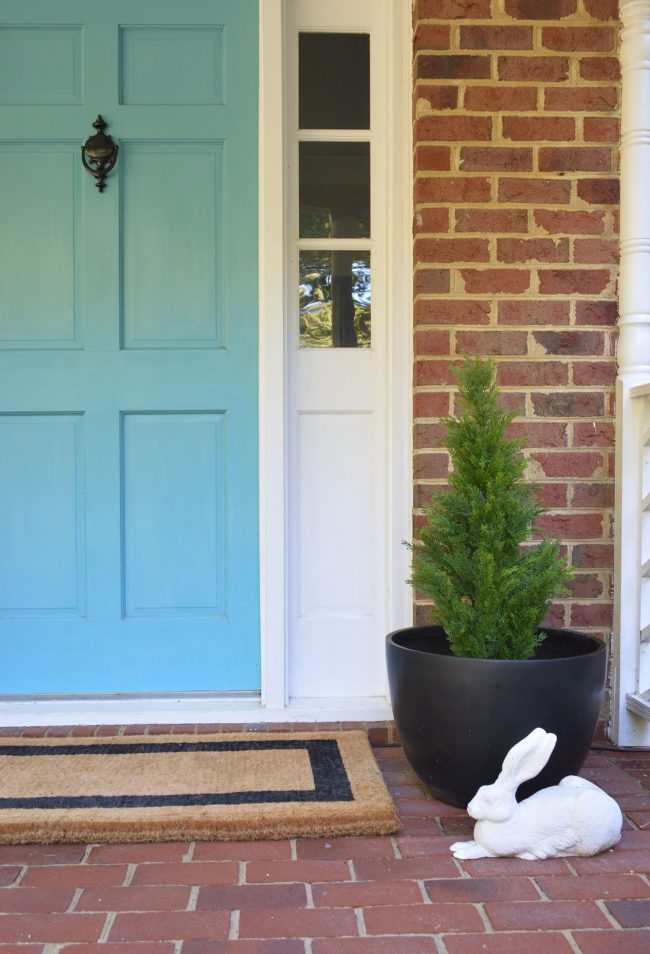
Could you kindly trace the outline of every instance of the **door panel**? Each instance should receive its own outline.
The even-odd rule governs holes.
[[[0,284],[0,654],[0,693],[57,693],[252,690],[259,688],[257,357],[257,0],[134,0],[6,1],[0,26]],[[121,150],[102,195],[82,168],[79,150],[99,112]]]

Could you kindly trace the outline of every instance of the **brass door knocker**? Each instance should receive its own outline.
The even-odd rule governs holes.
[[[104,181],[106,177],[116,164],[119,147],[114,142],[111,136],[103,132],[107,125],[102,116],[98,115],[92,126],[97,131],[95,135],[89,137],[81,148],[82,156],[82,163],[85,169],[98,180],[96,185],[100,192],[104,191],[105,185]]]

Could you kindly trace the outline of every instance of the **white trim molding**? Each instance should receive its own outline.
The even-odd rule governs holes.
[[[650,542],[650,513],[646,512],[650,458],[647,441],[650,400],[650,191],[650,0],[620,0],[622,27],[620,58],[622,74],[620,287],[616,438],[615,620],[613,651],[613,741],[621,746],[650,745],[650,698],[645,714],[643,700],[650,687],[650,647],[645,634],[646,589],[650,583],[643,570],[650,556],[646,550]]]

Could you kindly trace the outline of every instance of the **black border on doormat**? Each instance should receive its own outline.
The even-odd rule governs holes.
[[[95,743],[86,745],[28,745],[0,746],[0,756],[22,757],[41,756],[115,755],[193,752],[303,749],[308,753],[315,786],[313,790],[298,789],[281,791],[265,790],[246,792],[180,794],[170,795],[59,796],[0,798],[0,809],[130,808],[277,803],[286,802],[346,802],[354,799],[337,740],[333,739],[272,740],[184,742]]]

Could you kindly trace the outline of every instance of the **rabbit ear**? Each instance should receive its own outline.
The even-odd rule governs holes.
[[[521,783],[535,777],[546,764],[556,744],[557,736],[540,728],[536,728],[527,736],[511,748],[504,760],[501,772],[497,780],[501,784],[510,788],[514,791]]]

